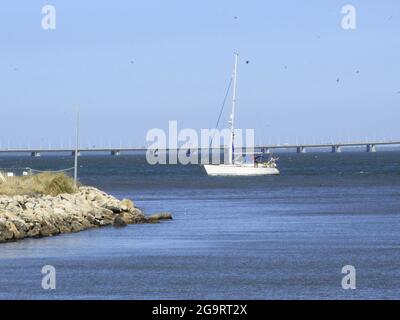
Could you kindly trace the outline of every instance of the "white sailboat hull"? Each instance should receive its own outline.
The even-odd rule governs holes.
[[[248,176],[271,175],[276,175],[281,174],[277,168],[267,167],[254,167],[254,165],[235,165],[223,164],[221,165],[204,165],[205,170],[209,176]]]

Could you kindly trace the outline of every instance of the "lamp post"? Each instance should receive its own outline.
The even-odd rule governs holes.
[[[74,179],[75,185],[77,188],[78,182],[77,178],[78,172],[78,161],[79,143],[79,108],[77,108],[76,119],[76,141],[74,159]]]

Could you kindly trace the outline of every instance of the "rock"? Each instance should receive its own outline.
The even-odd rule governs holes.
[[[171,220],[172,218],[172,217],[171,213],[167,212],[163,212],[161,213],[157,213],[150,216],[146,219],[152,222],[156,221],[165,220]]]
[[[74,200],[74,195],[70,194],[61,194],[60,197],[61,200],[67,200],[69,202],[74,202],[75,198]]]
[[[114,212],[111,210],[104,208],[100,207],[95,209],[100,210],[103,216],[113,217],[114,216]]]
[[[41,224],[40,233],[40,235],[43,236],[51,236],[59,233],[59,229],[57,229],[54,225],[45,222],[42,226]]]
[[[62,225],[58,226],[60,234],[61,233],[68,233],[72,232],[72,228],[70,226],[63,224],[65,225]]]
[[[40,224],[36,224],[26,233],[27,237],[38,237],[41,233],[41,229]]]
[[[101,206],[106,209],[110,210],[114,213],[121,213],[122,211],[121,207],[118,205],[114,203],[107,202],[101,205]]]
[[[19,203],[25,203],[24,199],[25,200],[23,196],[19,195],[15,196],[14,195],[13,200],[14,200],[18,202]]]
[[[14,234],[12,230],[11,230],[7,220],[3,218],[0,218],[0,242],[4,242],[10,240],[14,237]]]
[[[28,237],[40,237],[57,235],[61,233],[78,232],[86,229],[110,225],[119,226],[126,226],[127,224],[148,223],[157,222],[164,219],[170,219],[173,217],[168,213],[160,213],[147,218],[140,209],[136,208],[134,202],[128,199],[124,199],[121,201],[110,195],[93,187],[80,187],[76,193],[72,194],[61,194],[55,197],[46,195],[42,196],[38,195],[30,196],[26,195],[22,196],[10,196],[0,195],[0,242],[12,241]]]
[[[77,221],[73,221],[71,224],[71,231],[74,232],[78,232],[83,230],[84,228],[82,224]]]
[[[119,215],[114,218],[113,225],[116,227],[123,227],[127,225],[126,221]]]
[[[15,225],[15,224],[10,221],[8,221],[5,223],[5,227],[9,230],[8,231],[12,233],[13,235],[11,239],[21,239],[23,237],[23,233],[18,231],[18,230]]]
[[[131,200],[127,199],[123,199],[121,202],[121,207],[122,211],[130,211],[134,209],[135,207],[134,203]]]
[[[126,212],[124,212],[120,214],[116,217],[119,219],[125,222],[125,224],[132,224],[134,221],[134,219],[132,215]]]
[[[26,208],[29,209],[34,209],[36,205],[36,203],[34,202],[26,202],[25,205]]]
[[[96,201],[98,198],[97,194],[89,193],[88,192],[86,199],[90,201]]]
[[[19,218],[12,218],[11,221],[15,226],[19,232],[23,232],[23,233],[27,231],[27,229],[28,229],[25,221]]]

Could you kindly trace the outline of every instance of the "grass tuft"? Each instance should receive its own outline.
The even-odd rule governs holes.
[[[16,195],[48,195],[55,196],[59,194],[66,193],[70,194],[76,192],[76,188],[73,179],[64,173],[54,173],[46,172],[33,175],[25,176],[6,177],[4,181],[0,179],[0,195],[7,195],[11,196]]]

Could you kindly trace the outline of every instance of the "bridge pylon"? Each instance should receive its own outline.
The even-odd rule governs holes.
[[[303,146],[297,146],[296,151],[298,153],[306,153],[306,148]]]
[[[376,145],[374,144],[367,144],[366,149],[367,152],[372,152],[372,153],[376,152]]]
[[[332,153],[339,153],[343,150],[340,149],[343,148],[339,145],[333,145],[332,148]]]

